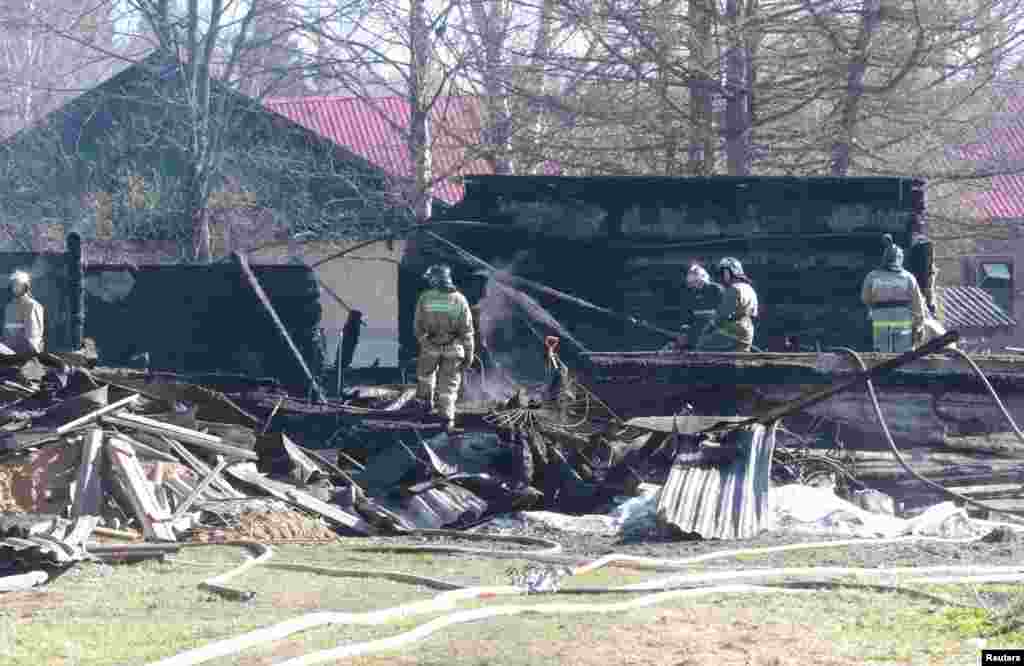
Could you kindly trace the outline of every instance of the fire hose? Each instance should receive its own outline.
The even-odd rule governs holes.
[[[729,593],[795,593],[809,585],[818,586],[851,574],[888,580],[903,577],[908,583],[1024,582],[1024,565],[1005,567],[944,566],[873,569],[846,567],[815,567],[759,569],[692,574],[619,587],[572,590],[576,594],[651,592],[635,600],[609,604],[579,604],[505,605],[457,612],[435,619],[406,632],[391,637],[324,650],[288,660],[281,665],[294,666],[317,663],[400,647],[424,638],[448,626],[495,617],[525,614],[617,613],[674,599]],[[268,562],[273,551],[255,542],[236,542],[247,547],[264,549],[258,557],[200,585],[206,589],[224,593],[227,580],[255,566],[366,578],[385,578],[447,590],[432,599],[367,613],[320,612],[310,614],[186,652],[154,663],[150,666],[190,666],[229,655],[315,627],[327,625],[379,625],[410,616],[453,610],[459,601],[529,593],[522,586],[491,586],[471,587],[410,574],[379,571],[342,570],[305,564]],[[614,564],[654,570],[680,570],[711,559],[802,549],[916,541],[970,543],[982,537],[960,539],[914,536],[869,541],[849,540],[717,552],[682,560],[673,560],[612,554],[567,570],[572,577]],[[517,543],[542,547],[536,551],[501,551],[453,546],[387,546],[355,549],[364,552],[424,552],[481,555],[488,557],[529,560],[566,565],[572,561],[555,542],[542,539],[513,538]],[[865,380],[876,416],[894,456],[909,474],[955,499],[993,512],[1018,516],[1020,512],[998,509],[954,492],[914,472],[904,460],[889,431],[870,377]],[[1022,443],[1024,436],[980,368],[963,351],[949,350],[962,356],[977,374]],[[423,536],[447,536],[503,541],[511,538],[437,530],[413,532]],[[729,580],[791,578],[795,576],[810,578],[766,586],[730,583],[715,585]],[[853,359],[863,374],[868,371],[861,358],[853,350],[841,349]],[[878,587],[932,596],[892,584]],[[252,598],[237,592],[235,598]],[[710,582],[711,586],[692,588]]]
[[[829,581],[854,574],[889,580],[904,577],[913,583],[945,582],[1024,581],[1024,565],[1017,567],[940,566],[879,569],[816,567],[746,570],[704,573],[622,587],[563,591],[577,594],[650,592],[639,598],[619,603],[581,604],[500,605],[458,612],[434,619],[411,630],[390,637],[323,650],[283,662],[281,666],[320,663],[399,647],[422,639],[446,627],[495,617],[525,614],[557,614],[621,612],[677,599],[722,594],[766,594],[808,592],[806,586],[862,587],[858,584]],[[380,625],[408,617],[454,610],[461,601],[530,594],[523,586],[490,586],[470,587],[413,574],[395,572],[335,569],[311,564],[270,562],[273,550],[258,543],[242,541],[231,544],[257,550],[261,556],[202,584],[207,589],[222,588],[227,581],[254,566],[368,579],[381,578],[446,590],[433,598],[386,609],[361,613],[329,612],[312,613],[220,641],[155,662],[150,666],[190,666],[225,657],[264,643],[281,640],[297,632],[328,625]],[[877,540],[847,540],[716,552],[681,560],[674,560],[611,554],[568,571],[574,577],[613,564],[660,570],[679,570],[714,559],[802,549],[914,541],[969,543],[978,538],[958,539],[916,536]],[[402,546],[358,549],[363,551],[384,550],[391,552],[444,552],[530,560],[567,562],[557,543],[545,540],[468,534],[441,530],[422,531],[423,536],[454,536],[548,546],[535,551],[499,551],[451,546]],[[693,588],[702,584],[742,579],[775,579],[802,576],[805,580],[759,585],[729,583]],[[949,604],[965,605],[895,584],[862,586],[903,592]]]
[[[885,420],[872,379],[868,377],[865,382],[873,410],[881,428],[887,444],[897,461],[912,477],[956,501],[972,505],[989,512],[1004,514],[1019,518],[1024,517],[1024,512],[1008,509],[999,509],[951,490],[921,475],[911,468],[899,450]],[[951,348],[947,351],[963,358],[977,375],[1012,429],[1016,437],[1024,444],[1024,436],[982,370],[969,356],[959,349]],[[866,373],[868,368],[858,353],[848,348],[837,349],[851,358],[860,372]]]

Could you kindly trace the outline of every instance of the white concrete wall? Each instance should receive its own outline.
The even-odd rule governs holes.
[[[321,282],[321,303],[323,311],[321,326],[325,331],[329,364],[334,362],[338,338],[348,316],[348,308],[362,310],[366,324],[360,335],[360,340],[352,367],[366,367],[378,360],[381,367],[395,367],[398,361],[398,268],[404,248],[404,241],[396,241],[390,250],[385,242],[381,241],[314,268]],[[302,262],[310,265],[354,246],[357,242],[322,242],[316,241],[265,248],[249,254],[252,263],[277,263]]]

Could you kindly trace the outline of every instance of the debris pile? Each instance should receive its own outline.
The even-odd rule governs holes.
[[[78,371],[88,381],[43,388],[10,402],[0,413],[0,571],[64,565],[85,559],[134,559],[158,556],[170,551],[164,545],[187,541],[209,542],[224,539],[251,539],[266,542],[303,540],[318,541],[336,537],[339,530],[363,535],[372,531],[353,509],[347,510],[313,495],[315,476],[330,480],[330,475],[281,434],[262,435],[238,424],[199,421],[195,409],[181,403],[168,403],[113,385],[98,385],[87,372]],[[281,451],[305,463],[300,479],[309,491],[265,476],[259,469],[277,470]],[[104,545],[109,539],[140,544]]]
[[[39,584],[39,577],[20,574],[87,560],[126,561],[165,556],[188,542],[322,543],[338,537],[470,528],[512,512],[536,522],[643,536],[744,539],[756,536],[771,523],[770,488],[788,484],[823,487],[871,514],[906,517],[905,507],[859,478],[865,463],[836,442],[832,450],[815,446],[810,433],[798,434],[780,424],[777,408],[772,419],[681,414],[624,420],[571,376],[550,338],[546,342],[549,380],[517,389],[501,400],[462,406],[463,430],[448,432],[410,404],[415,390],[407,386],[351,389],[342,403],[316,405],[282,393],[274,394],[272,409],[257,408],[268,396],[253,390],[229,396],[204,386],[95,369],[50,368],[33,387],[15,382],[0,392],[0,466],[0,579],[10,586]]]

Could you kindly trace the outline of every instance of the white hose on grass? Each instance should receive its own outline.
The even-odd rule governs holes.
[[[670,591],[646,595],[638,599],[608,604],[551,603],[532,605],[508,605],[462,611],[432,620],[409,631],[390,637],[323,650],[280,662],[278,666],[305,666],[383,651],[396,649],[425,638],[449,626],[499,617],[527,614],[552,615],[617,613],[651,606],[670,600],[722,594],[755,594],[776,593],[799,594],[807,591],[769,588],[746,585],[724,585],[716,587]]]
[[[430,599],[388,609],[361,613],[323,612],[309,614],[198,648],[155,662],[149,666],[191,666],[235,654],[260,644],[286,638],[295,633],[326,625],[348,624],[381,625],[406,617],[453,610],[460,601],[526,594],[525,588],[509,586],[463,588],[457,584],[407,573],[340,569],[305,564],[269,562],[272,552],[267,546],[243,541],[226,544],[198,544],[194,545],[230,545],[265,549],[261,555],[218,577],[204,581],[204,585],[222,584],[258,564],[276,569],[306,571],[338,576],[377,577],[449,590]],[[669,577],[603,591],[652,593],[640,599],[614,604],[546,604],[542,613],[556,613],[558,608],[576,609],[565,612],[613,612],[658,603],[667,599],[746,591],[754,593],[796,591],[778,587],[763,587],[735,583],[683,590],[672,587],[748,578],[759,579],[810,577],[812,582],[854,575],[879,578],[917,574],[962,574],[954,578],[914,578],[926,582],[982,577],[1024,577],[1023,564],[1019,567],[940,566],[876,569],[833,567],[814,567],[728,571]],[[969,542],[977,539],[948,539],[933,537],[900,537],[886,540],[848,540],[723,551],[677,560],[611,554],[574,569],[572,575],[580,575],[614,564],[675,570],[714,559],[816,548],[914,541]],[[447,626],[499,616],[534,612],[532,606],[505,606],[461,612],[440,618],[398,636],[308,655],[317,661],[288,661],[290,665],[334,659],[388,649],[414,641]],[[439,546],[419,547],[436,551],[450,548],[461,554],[464,550],[480,551],[473,554],[489,555],[492,551]],[[551,557],[545,553],[517,553],[524,559]],[[504,556],[513,555],[511,551],[494,551]],[[361,650],[352,654],[335,652],[356,649]]]
[[[1017,566],[943,566],[921,567],[868,568],[846,567],[806,567],[751,569],[702,573],[656,579],[640,583],[612,588],[618,591],[637,591],[663,590],[679,587],[738,580],[762,580],[799,577],[806,581],[840,578],[850,576],[889,580],[895,580],[916,574],[947,574],[952,576],[1009,575],[1024,576],[1024,564]]]

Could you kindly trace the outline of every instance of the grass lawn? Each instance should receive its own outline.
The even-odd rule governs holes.
[[[986,638],[988,647],[1024,647],[1024,631],[1012,619],[1024,620],[1024,595],[1019,586],[934,586],[920,589],[975,605],[981,599],[1001,599],[998,613],[942,605],[896,593],[849,589],[816,591],[792,595],[736,595],[672,600],[662,605],[613,614],[531,615],[498,618],[451,627],[398,651],[354,658],[347,663],[479,666],[490,664],[517,666],[548,664],[610,665],[767,664],[977,664],[980,638]],[[307,613],[327,610],[357,612],[383,609],[433,597],[439,591],[402,583],[255,567],[229,584],[257,591],[252,602],[227,601],[197,588],[198,583],[243,561],[241,548],[219,546],[183,550],[176,558],[205,565],[195,566],[180,562],[153,562],[114,566],[82,564],[38,591],[0,595],[0,664],[7,666],[88,666],[139,665]],[[507,569],[525,562],[439,555],[358,553],[349,548],[359,540],[317,546],[276,545],[274,561],[309,563],[340,568],[403,571],[475,585],[507,585]],[[325,626],[209,663],[254,666],[340,645],[395,635],[443,614],[437,613],[404,619],[384,626]],[[540,595],[464,602],[459,610],[504,604],[529,605],[552,603],[607,604],[637,597],[617,595]],[[637,582],[656,574],[607,568],[563,583],[565,587],[599,587]],[[764,565],[747,557],[737,567]],[[801,553],[799,565],[813,564],[813,559]]]

